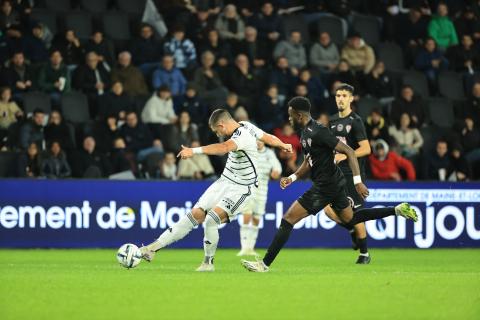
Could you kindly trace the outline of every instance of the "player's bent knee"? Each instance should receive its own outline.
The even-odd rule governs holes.
[[[191,212],[192,215],[195,220],[200,224],[204,222],[206,217],[206,213],[203,209],[199,208],[193,208]]]

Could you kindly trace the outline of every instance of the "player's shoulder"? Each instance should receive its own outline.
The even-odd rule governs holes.
[[[339,120],[340,118],[338,113],[336,113],[332,115],[329,118],[329,122],[335,122]]]
[[[360,115],[356,114],[358,113],[352,111],[349,116],[350,119],[354,121],[356,121],[363,122],[363,121]]]

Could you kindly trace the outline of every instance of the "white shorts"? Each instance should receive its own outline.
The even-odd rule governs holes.
[[[215,207],[219,207],[227,213],[230,220],[236,216],[239,213],[244,211],[246,205],[249,201],[252,194],[252,190],[256,186],[246,186],[237,184],[225,178],[221,177],[211,185],[202,195],[194,206],[196,208],[200,208],[207,212],[209,210]]]
[[[251,214],[255,216],[260,216],[265,214],[267,200],[267,196],[266,192],[262,192],[259,188],[252,188],[252,193],[253,193],[249,200],[242,213],[247,214]]]

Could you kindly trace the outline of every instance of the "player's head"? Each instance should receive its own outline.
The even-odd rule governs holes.
[[[303,127],[310,120],[311,116],[310,114],[311,106],[309,99],[301,96],[298,96],[291,99],[288,103],[288,107],[289,121],[293,128],[297,130]]]
[[[354,97],[353,92],[354,94],[354,87],[348,84],[344,83],[343,83],[336,88],[335,95],[336,102],[339,112],[342,112],[351,108],[351,104],[353,101]]]
[[[231,115],[227,110],[223,109],[215,109],[212,113],[209,119],[209,126],[214,133],[219,137],[225,137],[231,135],[231,126],[232,122],[235,122]]]

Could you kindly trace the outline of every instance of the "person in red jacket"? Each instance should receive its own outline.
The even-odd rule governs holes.
[[[380,180],[390,180],[401,181],[402,179],[401,170],[406,174],[406,179],[412,181],[416,180],[416,173],[412,162],[404,158],[393,151],[389,151],[389,146],[384,140],[378,139],[373,144],[373,153],[369,157],[369,161],[372,174],[372,178]]]

